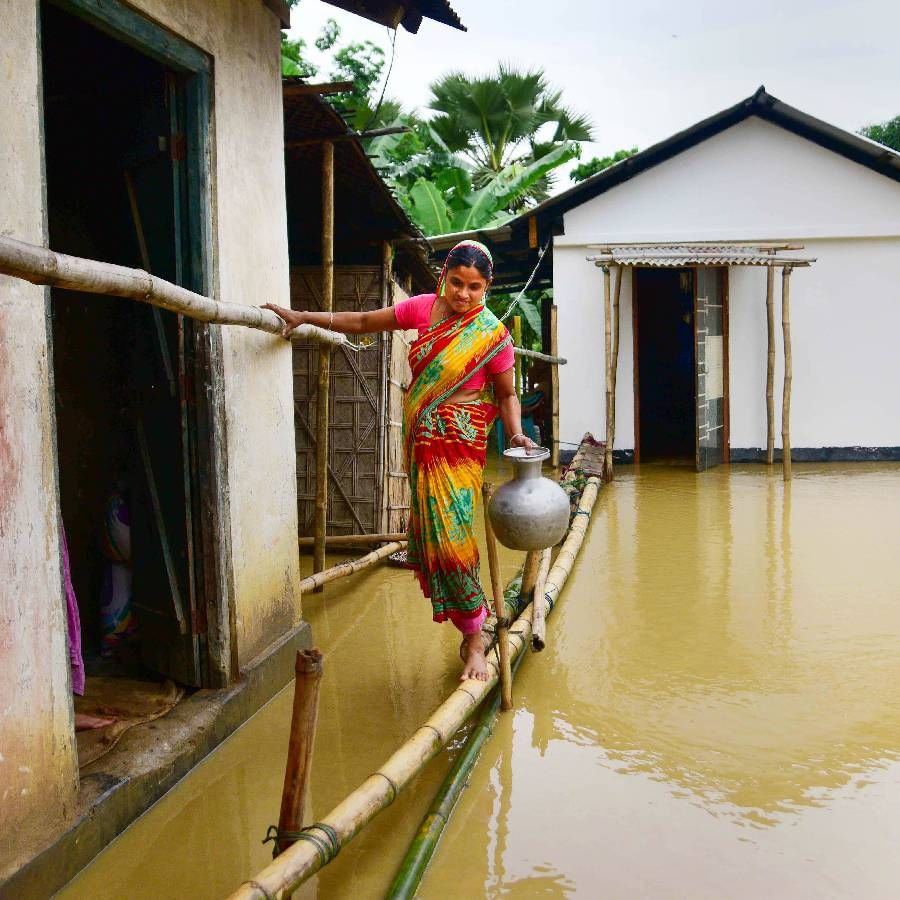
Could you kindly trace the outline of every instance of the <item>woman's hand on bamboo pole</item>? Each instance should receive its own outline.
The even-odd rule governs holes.
[[[289,309],[267,302],[260,307],[272,311],[284,321],[282,336],[289,339],[292,332],[299,326],[310,325],[344,334],[372,334],[380,332],[397,330],[399,327],[393,307],[362,312],[346,311],[341,312],[298,310]]]

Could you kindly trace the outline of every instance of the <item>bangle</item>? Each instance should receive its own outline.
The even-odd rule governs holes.
[[[330,317],[328,329],[332,330],[333,323],[334,317],[334,311],[330,312]]]
[[[509,438],[509,444],[511,445],[514,440],[518,437],[528,437],[523,433],[518,433]]]

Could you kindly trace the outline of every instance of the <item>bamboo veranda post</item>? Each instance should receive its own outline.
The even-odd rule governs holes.
[[[315,459],[316,481],[313,569],[314,573],[322,572],[325,567],[325,541],[327,522],[328,484],[328,449],[330,350],[322,345],[319,349],[316,431],[316,455]],[[322,310],[330,313],[333,309],[333,291],[334,269],[333,249],[334,231],[334,146],[330,141],[322,144],[322,233],[321,238]],[[323,590],[321,585],[313,589],[317,592]]]
[[[782,419],[783,473],[784,481],[790,481],[792,477],[792,469],[790,431],[790,416],[792,377],[792,355],[790,321],[790,279],[792,268],[789,264],[782,267],[782,317],[784,364]]]
[[[559,370],[555,365],[551,370],[551,400],[552,404],[551,413],[551,464],[554,468],[559,466],[560,448],[559,417]],[[550,354],[555,357],[558,353],[557,308],[555,304],[550,306]]]
[[[498,670],[493,661],[488,659],[489,677],[487,682],[469,681],[462,683],[419,729],[370,777],[310,829],[319,840],[320,848],[307,841],[298,842],[251,879],[240,886],[231,896],[231,900],[266,900],[286,897],[325,865],[372,819],[395,800],[397,795],[440,751],[472,714],[498,680]],[[592,476],[587,480],[568,534],[548,576],[545,595],[545,611],[552,611],[583,543],[600,486],[599,478]],[[527,609],[514,623],[509,635],[516,656],[522,653],[530,640],[531,618]]]
[[[289,833],[297,833],[301,829],[308,790],[315,736],[319,701],[319,691],[323,669],[323,654],[316,648],[298,651],[295,664],[295,687],[290,736],[278,828],[279,836],[276,840],[276,855],[295,843],[295,838],[281,836]]]
[[[546,635],[544,597],[547,579],[549,573],[551,560],[551,549],[547,548],[541,552],[537,577],[534,588],[534,600],[532,626],[532,650],[536,652],[542,651],[546,644]]]
[[[775,342],[775,323],[774,302],[775,266],[767,266],[766,271],[767,277],[766,300],[767,324],[767,364],[766,387],[767,441],[767,464],[772,466],[774,459],[775,427],[774,392],[774,380],[776,349]]]
[[[610,370],[611,377],[609,422],[607,432],[607,442],[611,460],[615,442],[616,410],[616,396],[617,374],[620,334],[620,300],[624,268],[620,264],[617,268],[617,276],[613,302],[611,355]],[[614,477],[614,471],[610,461],[609,478],[611,482]]]
[[[394,553],[406,547],[406,540],[387,544],[357,559],[344,562],[325,570],[312,574],[300,582],[301,594],[321,589],[327,583],[356,573],[385,559]]]
[[[275,314],[259,307],[214,299],[197,293],[141,270],[64,254],[0,235],[0,273],[33,283],[70,290],[138,301],[201,321],[219,325],[237,325],[280,336],[285,323]],[[291,341],[313,341],[337,347],[349,343],[345,336],[317,326],[303,325],[291,332]]]
[[[485,482],[483,486],[483,497],[485,533],[495,614],[497,618],[497,642],[499,653],[501,689],[501,710],[506,711],[513,709],[508,634],[509,629],[501,578],[496,540],[488,513],[488,507],[494,492],[493,484]]]
[[[609,482],[612,478],[612,453],[611,434],[612,422],[611,418],[612,410],[612,382],[611,359],[612,352],[611,337],[611,312],[610,303],[611,299],[610,280],[611,276],[609,266],[604,264],[602,268],[604,285],[604,302],[605,364],[605,381],[606,385],[605,398],[606,444],[604,458],[604,479]]]

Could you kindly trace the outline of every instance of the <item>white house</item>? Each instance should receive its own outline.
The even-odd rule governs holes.
[[[900,459],[900,367],[896,361],[900,323],[900,154],[796,110],[760,89],[753,96],[604,171],[530,211],[542,235],[552,235],[554,301],[558,308],[558,343],[569,364],[560,367],[559,441],[576,442],[585,431],[606,434],[603,275],[589,258],[609,249],[664,245],[659,252],[683,244],[782,246],[781,255],[815,259],[791,277],[793,380],[791,441],[794,459]],[[701,285],[722,293],[722,377],[724,458],[734,461],[764,458],[767,439],[766,397],[767,329],[766,268],[723,264],[715,278],[708,265],[661,268],[639,264],[624,268],[616,386],[615,447],[618,456],[693,455],[699,422],[695,311]],[[780,422],[782,371],[781,326],[776,283],[775,422]]]

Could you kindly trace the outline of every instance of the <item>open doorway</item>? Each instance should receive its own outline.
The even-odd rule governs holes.
[[[635,268],[634,273],[635,285],[634,304],[636,379],[636,444],[641,462],[664,460],[689,464],[694,463],[696,431],[694,306],[694,273],[692,269],[659,268]]]
[[[208,682],[205,649],[208,543],[199,514],[211,443],[201,402],[207,387],[200,328],[186,318],[129,300],[53,289],[51,293],[53,357],[61,515],[68,569],[76,603],[87,680],[172,681],[193,688]],[[46,184],[50,247],[57,251],[146,270],[168,280],[194,287],[202,282],[202,254],[190,251],[198,208],[188,173],[184,135],[190,123],[184,76],[47,1],[41,6]]]

